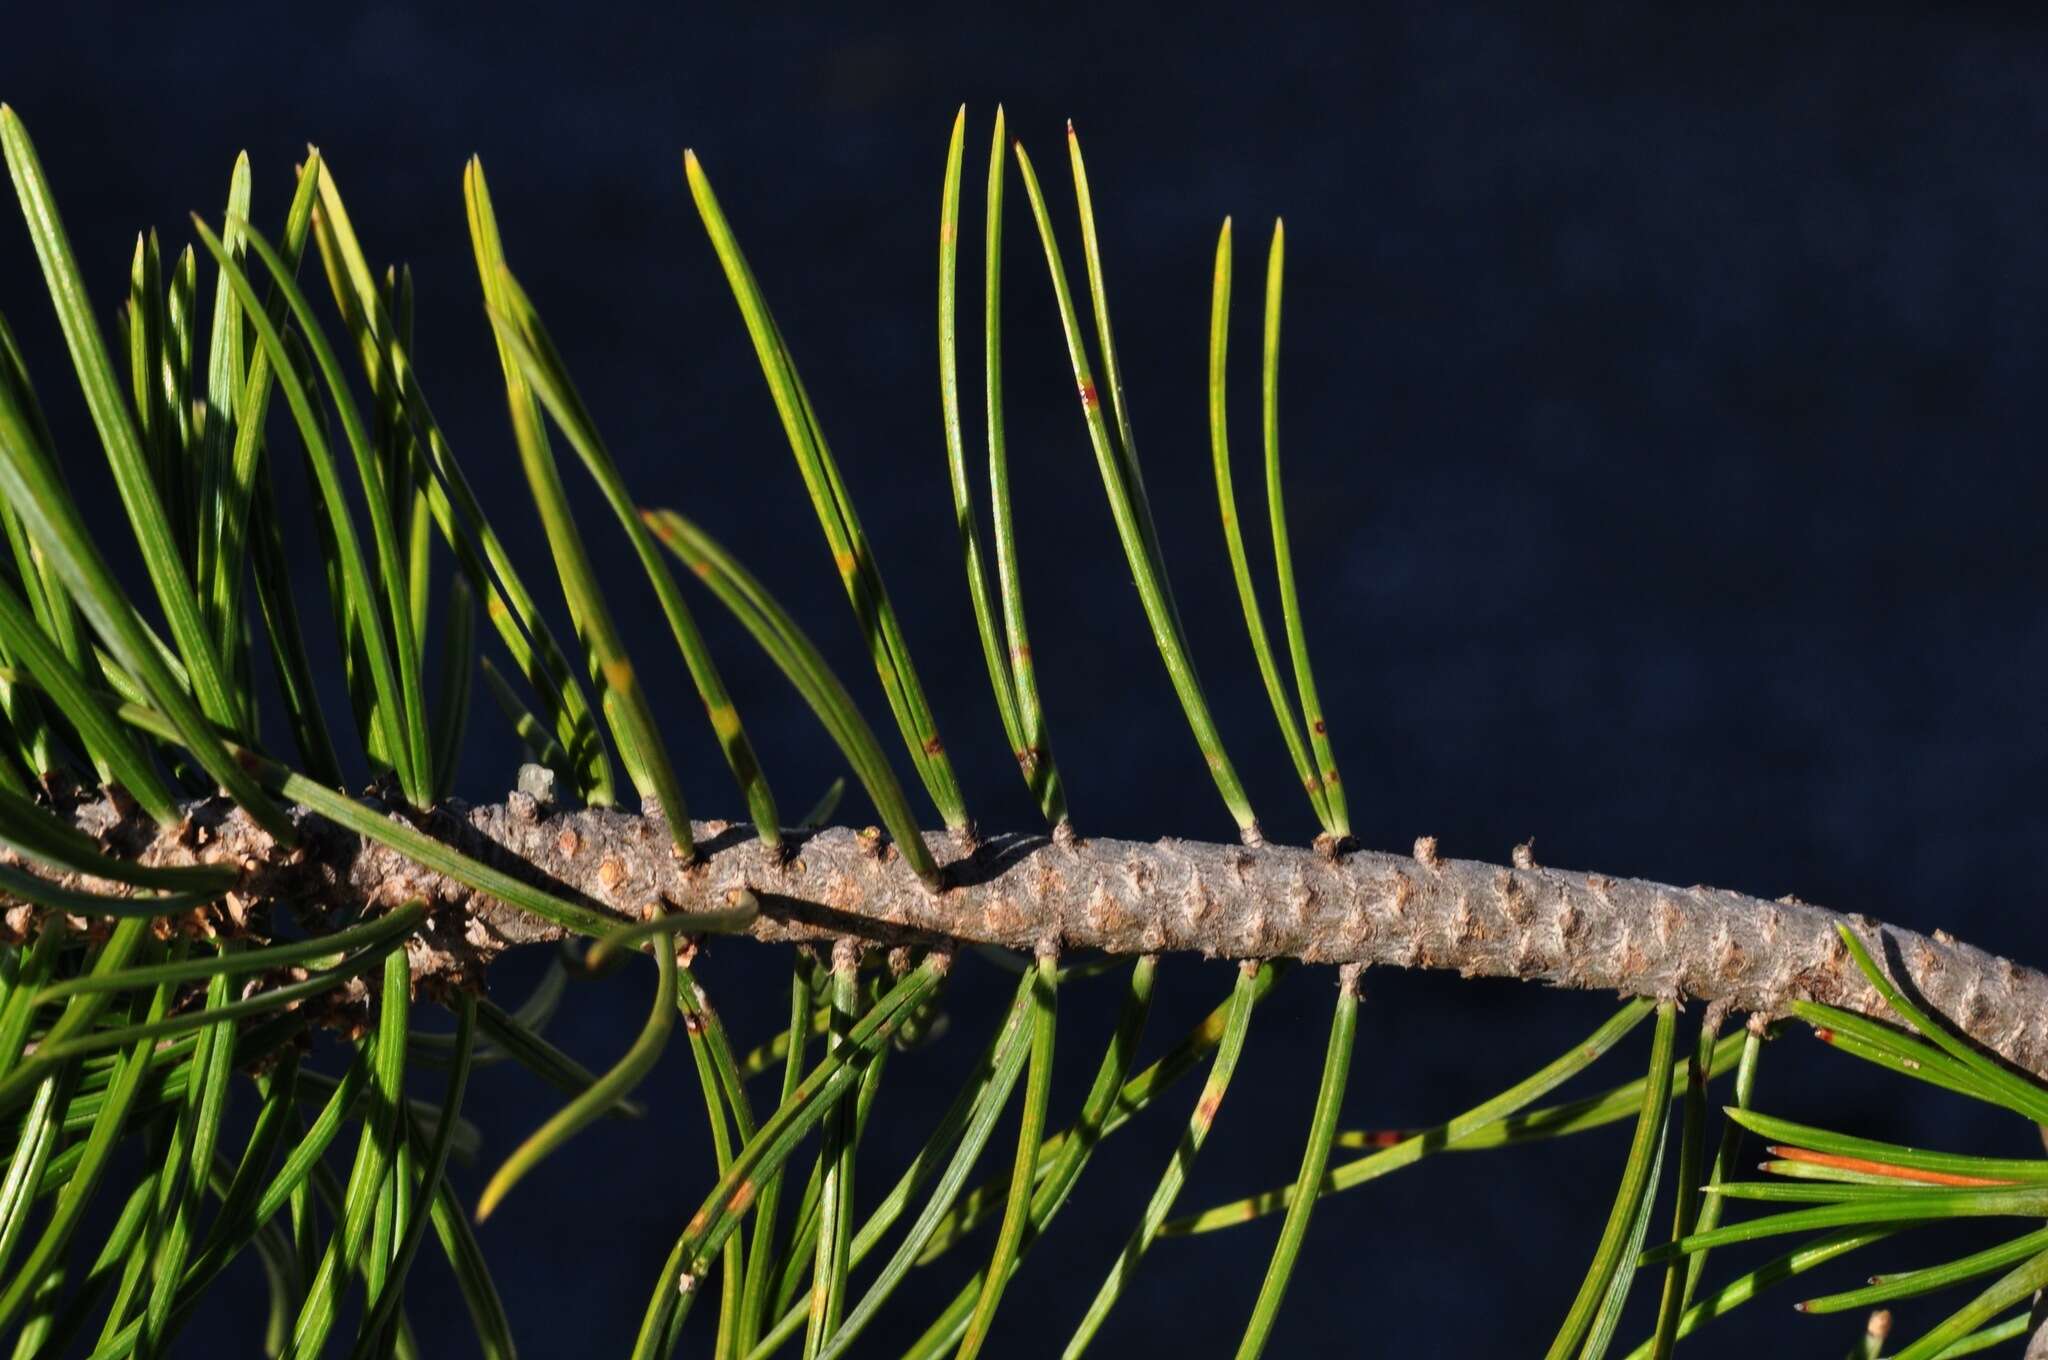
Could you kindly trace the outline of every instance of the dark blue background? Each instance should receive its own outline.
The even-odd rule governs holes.
[[[184,241],[188,209],[217,214],[235,149],[252,153],[261,220],[277,219],[300,146],[321,145],[374,257],[411,262],[419,282],[419,369],[458,454],[541,585],[552,576],[513,456],[463,223],[458,176],[472,150],[488,165],[511,252],[640,496],[711,524],[783,594],[867,702],[874,688],[749,348],[682,185],[679,148],[698,147],[769,295],[861,507],[979,819],[1004,828],[1033,820],[989,701],[952,541],[934,384],[933,229],[948,121],[969,101],[971,205],[996,100],[1037,157],[1077,264],[1059,132],[1072,115],[1086,140],[1140,449],[1198,662],[1269,832],[1304,841],[1313,829],[1256,683],[1214,523],[1203,397],[1210,255],[1221,216],[1237,214],[1240,375],[1249,380],[1266,222],[1290,224],[1283,428],[1295,535],[1324,692],[1362,841],[1392,848],[1433,832],[1449,854],[1497,858],[1531,835],[1545,863],[1802,895],[2039,960],[2048,625],[2040,603],[2048,89],[2042,23],[1995,7],[1693,11],[1430,4],[1350,15],[934,9],[888,23],[656,11],[164,8],[77,4],[10,16],[0,86],[34,131],[103,309],[115,306],[138,226]],[[1013,184],[1008,291],[1010,432],[1029,602],[1054,741],[1084,833],[1223,837],[1230,832],[1148,643],[1076,413],[1037,249]],[[1426,1166],[1322,1206],[1273,1354],[1520,1355],[1545,1345],[1593,1248],[1626,1130]],[[650,1120],[597,1128],[518,1190],[481,1234],[530,1356],[620,1353],[671,1240],[709,1182],[700,1101],[681,1043],[649,1084]],[[1406,1125],[1446,1116],[1522,1075],[1598,1022],[1607,1000],[1430,976],[1371,976],[1346,1124]],[[1013,1286],[993,1353],[1035,1357],[1063,1344],[1177,1137],[1193,1085],[1102,1152],[1078,1201]],[[1328,979],[1307,973],[1275,994],[1183,1208],[1291,1178],[1321,1059]],[[1097,1349],[1227,1353],[1249,1311],[1273,1232],[1265,1226],[1159,1246]],[[1775,1112],[1986,1152],[2026,1150],[2032,1132],[1831,1058],[1795,1034],[1766,1055],[1761,1098]],[[579,480],[586,528],[659,699],[695,810],[732,811],[733,796],[638,572]],[[924,1135],[1008,987],[977,964],[958,976],[951,1037],[890,1069],[862,1174],[873,1192]],[[767,665],[707,606],[703,613],[783,803],[795,815],[838,770],[830,745]],[[0,221],[0,289],[88,494],[100,474],[25,239]],[[1797,1319],[1784,1297],[1750,1307],[1700,1344],[1829,1355],[1848,1348],[1858,1319]],[[645,977],[571,992],[554,1035],[601,1067],[638,1028]],[[780,1022],[776,960],[722,946],[702,971],[743,1044]],[[470,1105],[492,1141],[465,1194],[557,1099],[520,1074],[494,1068]],[[1064,998],[1056,1117],[1070,1117],[1108,1029],[1107,985]],[[427,1354],[469,1353],[459,1300],[429,1248],[411,1310]],[[1154,1049],[1227,990],[1227,968],[1172,960],[1150,1035]],[[501,793],[516,759],[480,695],[464,791]],[[251,1317],[221,1299],[184,1351],[245,1354]],[[1240,494],[1255,497],[1255,385],[1237,389]],[[1932,1258],[1909,1243],[1823,1278],[1831,1287]],[[924,1320],[905,1297],[862,1351],[893,1355]],[[512,1001],[537,965],[519,960],[495,984]],[[1925,1324],[1959,1299],[1900,1309]]]

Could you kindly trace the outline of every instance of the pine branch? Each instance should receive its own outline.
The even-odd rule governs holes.
[[[780,857],[743,823],[695,822],[696,859],[679,859],[664,818],[609,809],[559,811],[525,788],[500,803],[472,807],[453,800],[423,817],[383,807],[482,862],[630,923],[657,911],[716,912],[750,892],[761,907],[750,933],[768,943],[858,938],[879,945],[966,943],[1132,955],[1190,951],[1216,957],[1445,969],[1658,999],[1691,998],[1773,1018],[1803,1000],[1897,1021],[1843,948],[1836,926],[1846,923],[1874,945],[1909,995],[1995,1054],[2035,1075],[2048,1075],[2048,976],[1937,933],[1932,937],[1804,903],[1540,867],[1519,849],[1513,867],[1441,857],[1426,837],[1411,856],[1292,847],[999,835],[968,847],[951,833],[928,833],[929,850],[945,868],[945,890],[932,893],[879,831],[843,828],[787,833]],[[184,826],[162,832],[142,812],[95,798],[68,809],[73,822],[115,853],[153,864],[228,863],[242,868],[242,884],[226,898],[232,921],[251,921],[269,903],[340,914],[384,910],[420,897],[435,909],[412,953],[416,977],[462,982],[507,946],[561,939],[563,927],[519,910],[295,807],[299,844],[284,848],[242,811],[220,800],[190,805]],[[56,879],[62,886],[122,892],[98,879]],[[29,918],[10,911],[11,934],[24,934]]]

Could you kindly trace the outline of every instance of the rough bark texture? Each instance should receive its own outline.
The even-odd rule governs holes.
[[[771,942],[860,938],[882,946],[947,941],[1130,954],[1188,951],[1234,959],[1292,956],[1305,962],[1435,968],[1641,996],[1691,998],[1773,1017],[1801,998],[1896,1021],[1857,970],[1834,929],[1845,920],[1875,947],[1907,991],[1978,1042],[2029,1073],[2048,1076],[2048,976],[1935,933],[1933,938],[1798,902],[1540,867],[1521,849],[1510,866],[1442,858],[1427,838],[1409,855],[1183,842],[995,836],[966,851],[940,832],[928,837],[950,886],[930,893],[879,834],[842,828],[789,834],[783,857],[770,855],[743,824],[695,823],[699,858],[679,862],[661,817],[597,809],[560,813],[524,789],[498,805],[444,807],[415,823],[474,856],[629,921],[658,910],[717,911],[750,891],[762,907],[750,933]],[[235,862],[244,878],[212,920],[242,923],[274,901],[300,912],[388,907],[419,896],[434,905],[431,927],[412,945],[416,974],[460,981],[507,945],[557,939],[561,930],[304,813],[302,846],[286,854],[237,810],[219,802],[195,805],[183,834],[166,833],[100,799],[71,808],[72,818],[116,852],[155,862]],[[18,908],[6,920],[17,936],[33,921]]]

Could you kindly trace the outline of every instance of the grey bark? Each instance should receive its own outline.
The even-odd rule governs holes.
[[[1538,867],[1523,848],[1509,866],[1445,858],[1424,838],[1412,855],[1188,842],[995,836],[965,848],[940,832],[927,837],[949,880],[944,892],[926,890],[880,834],[843,828],[788,834],[783,856],[771,854],[743,823],[695,822],[698,858],[681,863],[661,817],[598,808],[559,813],[524,788],[499,805],[446,807],[413,820],[466,853],[627,921],[661,910],[719,911],[747,891],[762,905],[750,933],[770,943],[855,938],[885,946],[958,942],[1131,954],[1189,951],[1229,959],[1289,957],[1312,963],[1446,969],[1645,997],[1695,999],[1773,1018],[1802,998],[1896,1022],[1835,934],[1845,921],[1873,946],[1908,993],[1981,1045],[2035,1076],[2048,1075],[2048,976],[1936,933],[1933,938],[1800,902]],[[505,946],[559,939],[562,930],[302,812],[302,845],[284,853],[238,810],[219,802],[195,805],[183,834],[166,833],[98,799],[72,809],[73,819],[118,852],[157,862],[236,862],[243,882],[221,910],[238,923],[281,901],[301,912],[387,908],[418,896],[435,906],[429,929],[413,944],[416,973],[459,982]],[[19,909],[7,917],[17,935],[27,927]]]

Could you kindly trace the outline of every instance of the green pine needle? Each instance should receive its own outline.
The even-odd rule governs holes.
[[[938,811],[949,828],[963,828],[969,823],[955,775],[942,743],[870,545],[792,359],[758,285],[694,152],[685,150],[685,170],[690,190],[743,318],[850,604],[870,645],[876,669],[910,755]]]
[[[1836,929],[1863,974],[1883,997],[1889,1006],[1924,1036],[1958,1062],[1982,1085],[1990,1099],[2038,1124],[2048,1123],[2048,1089],[2037,1081],[2016,1072],[1958,1036],[1911,1001],[1885,974],[1855,931],[1842,924]]]
[[[781,846],[781,819],[739,715],[673,575],[656,546],[654,537],[637,511],[617,467],[596,430],[534,308],[509,272],[501,272],[499,297],[505,310],[491,312],[497,339],[599,485],[648,576],[727,761],[749,807],[758,836],[772,849]]]
[[[964,105],[956,118],[948,150],[939,235],[939,346],[942,417],[957,529],[965,561],[970,599],[1001,721],[1018,765],[1049,823],[1059,826],[1067,817],[1064,791],[1046,734],[1022,600],[1010,499],[1002,389],[1001,318],[1001,252],[1006,133],[1002,109],[996,113],[987,184],[984,304],[986,419],[996,576],[1000,586],[1000,622],[992,598],[987,558],[974,508],[962,426],[958,350],[958,235],[966,110]]]
[[[356,532],[349,502],[319,414],[280,332],[267,315],[249,277],[232,261],[219,237],[195,216],[194,228],[230,283],[275,370],[295,420],[326,511],[329,540],[334,546],[343,591],[335,606],[351,637],[359,641],[367,658],[376,699],[371,715],[379,747],[393,764],[410,801],[424,807],[428,792],[423,772],[431,765],[416,655],[397,553],[397,542],[381,477],[334,353],[312,319],[309,304],[291,280],[287,264],[249,224],[241,224],[241,230],[283,294],[312,351],[344,427],[368,504],[378,565],[373,575]],[[381,593],[373,582],[382,579],[387,584]]]
[[[1641,1105],[1642,1085],[1636,1082],[1597,1098],[1596,1118],[1572,1111],[1569,1118],[1541,1111],[1522,1116],[1522,1110],[1593,1063],[1653,1012],[1652,1004],[1637,999],[1621,1009],[1614,1017],[1551,1063],[1505,1091],[1437,1126],[1404,1136],[1367,1156],[1326,1171],[1317,1194],[1328,1197],[1412,1165],[1431,1155],[1578,1132],[1618,1120]],[[1293,1183],[1167,1222],[1160,1231],[1167,1236],[1192,1235],[1240,1225],[1290,1207],[1297,1190]],[[1387,1141],[1374,1136],[1337,1134],[1336,1146],[1377,1146]]]
[[[1225,1098],[1245,1042],[1257,992],[1258,967],[1240,966],[1220,1041],[1207,1078],[1186,1127],[1136,1226],[1062,1354],[1065,1360],[1073,1360],[1084,1351],[1119,1298],[1161,1228],[1197,1158]]]
[[[869,1322],[906,1279],[928,1241],[964,1187],[966,1178],[992,1135],[1008,1097],[1023,1074],[1036,1027],[1030,1023],[1039,988],[1035,975],[1020,979],[1016,997],[976,1070],[975,1079],[964,1085],[929,1140],[888,1195],[882,1199],[854,1237],[849,1256],[857,1267],[893,1224],[924,1179],[933,1179],[933,1191],[890,1257],[818,1352],[818,1360],[834,1360],[848,1351]],[[771,1345],[786,1325],[792,1333],[801,1315],[793,1312],[766,1340]],[[949,1157],[943,1169],[932,1175],[939,1157]]]
[[[2048,1229],[2042,1229],[1940,1265],[1872,1277],[1867,1287],[1806,1299],[1795,1306],[1802,1312],[1821,1314],[1873,1307],[1931,1292],[2022,1262],[2048,1249]]]
[[[1303,612],[1299,599],[1280,468],[1278,401],[1279,342],[1284,252],[1284,225],[1276,218],[1268,257],[1262,356],[1262,404],[1265,483],[1279,597],[1299,699],[1329,813],[1328,833],[1342,841],[1350,836],[1350,825],[1346,797],[1328,734],[1328,726],[1311,667]]]
[[[1612,1284],[1633,1274],[1639,1257],[1641,1234],[1634,1226],[1653,1187],[1653,1168],[1661,1154],[1670,1101],[1672,1064],[1676,1027],[1676,1006],[1668,1001],[1658,1007],[1649,1072],[1637,1124],[1610,1215],[1581,1288],[1546,1354],[1553,1360],[1575,1354],[1594,1329],[1596,1318],[1604,1312]]]
[[[0,844],[55,870],[81,873],[138,886],[217,892],[235,884],[239,872],[229,865],[162,865],[144,864],[106,854],[92,838],[15,793],[0,793]]]
[[[505,330],[497,329],[515,445],[553,553],[565,599],[590,652],[591,679],[628,771],[643,799],[658,802],[677,848],[685,859],[695,856],[694,838],[678,780],[657,728],[649,701],[597,578],[581,533],[573,517],[558,468],[541,425],[540,411],[517,363],[505,345]],[[465,180],[472,243],[489,308],[504,310],[507,279],[495,216],[477,163],[472,162]]]
[[[637,1087],[664,1050],[675,1020],[676,964],[668,933],[656,935],[654,954],[658,969],[656,996],[645,1026],[621,1061],[528,1136],[491,1177],[479,1197],[476,1209],[477,1222],[485,1221],[513,1186],[541,1162]]]
[[[1260,666],[1260,675],[1298,778],[1327,834],[1347,837],[1351,830],[1340,830],[1325,782],[1309,758],[1309,743],[1303,739],[1303,725],[1281,683],[1257,590],[1251,583],[1251,563],[1245,559],[1245,536],[1237,515],[1237,491],[1231,477],[1231,425],[1227,393],[1231,344],[1231,219],[1226,216],[1217,240],[1217,266],[1208,315],[1208,445],[1217,476],[1217,503],[1223,515],[1223,543],[1231,558],[1231,578],[1237,582],[1237,600],[1245,613],[1245,631],[1251,635],[1251,654]],[[1282,576],[1285,586],[1292,586],[1292,570]],[[1268,439],[1268,453],[1273,456],[1277,445]],[[1267,302],[1278,316],[1276,298]],[[1272,360],[1268,359],[1268,378],[1272,372]],[[1277,511],[1273,522],[1283,519]]]
[[[317,175],[320,210],[318,239],[337,304],[354,330],[372,386],[395,395],[415,451],[425,463],[420,479],[429,515],[454,554],[463,576],[483,590],[487,616],[517,667],[529,681],[562,748],[574,754],[564,782],[593,806],[609,806],[614,799],[608,755],[581,682],[569,665],[495,531],[483,515],[465,474],[453,456],[410,363],[410,325],[392,317],[386,293],[371,272],[330,170],[323,161]],[[465,183],[476,228],[496,232],[480,166],[473,161]]]
[[[1032,986],[1032,1046],[1009,1197],[990,1263],[984,1273],[982,1287],[955,1360],[973,1360],[986,1341],[1027,1228],[1040,1145],[1050,1095],[1059,969],[1056,956],[1049,952],[1039,954]]]
[[[833,672],[795,622],[733,556],[690,521],[670,510],[643,511],[653,533],[721,600],[802,695],[848,761],[905,860],[928,886],[940,887],[941,876],[899,784],[872,731]]]
[[[38,157],[25,129],[12,109],[0,105],[0,141],[73,363],[149,576],[193,685],[199,712],[212,721],[229,722],[236,716],[223,668],[202,624],[194,591],[176,546],[176,537],[151,473],[144,443],[121,392],[85,286]],[[80,528],[65,536],[73,561],[58,560],[59,570],[99,630],[118,649],[138,650],[137,627],[116,627],[112,616],[126,616],[125,598]],[[43,478],[31,476],[4,482],[7,498],[29,523],[47,552],[56,557],[49,518],[62,513],[48,502],[53,492],[44,486],[39,497],[27,488]],[[144,667],[124,651],[122,661],[148,681],[161,680],[161,666]],[[5,464],[16,468],[20,460],[10,455]]]
[[[2023,1303],[2048,1284],[2048,1250],[2043,1250],[1986,1288],[1970,1302],[1904,1348],[1896,1352],[1892,1360],[1932,1360],[1950,1353],[1950,1346],[1963,1340],[2016,1303]]]
[[[78,994],[121,991],[164,983],[179,983],[269,971],[310,962],[320,969],[340,966],[353,949],[376,947],[410,934],[427,916],[425,904],[413,901],[382,916],[310,939],[135,967],[108,973],[75,977],[43,987],[36,993],[35,1004],[44,1004]]]
[[[759,914],[759,902],[750,891],[738,890],[731,906],[724,911],[695,913],[665,912],[644,921],[614,930],[596,940],[586,955],[586,963],[593,968],[601,967],[613,953],[652,937],[675,935],[731,934],[744,930]]]
[[[1172,684],[1214,781],[1243,838],[1259,840],[1256,819],[1222,743],[1188,652],[1179,612],[1172,597],[1130,435],[1104,294],[1092,209],[1078,145],[1069,127],[1069,144],[1083,231],[1091,297],[1117,417],[1117,434],[1110,432],[1047,208],[1030,160],[1020,141],[1013,149],[1042,244],[1061,319],[1084,421],[1140,602]]]
[[[1249,1323],[1237,1351],[1238,1360],[1251,1360],[1263,1353],[1302,1248],[1336,1130],[1354,1047],[1358,993],[1356,971],[1348,968],[1341,973],[1325,1063],[1296,1187]]]

